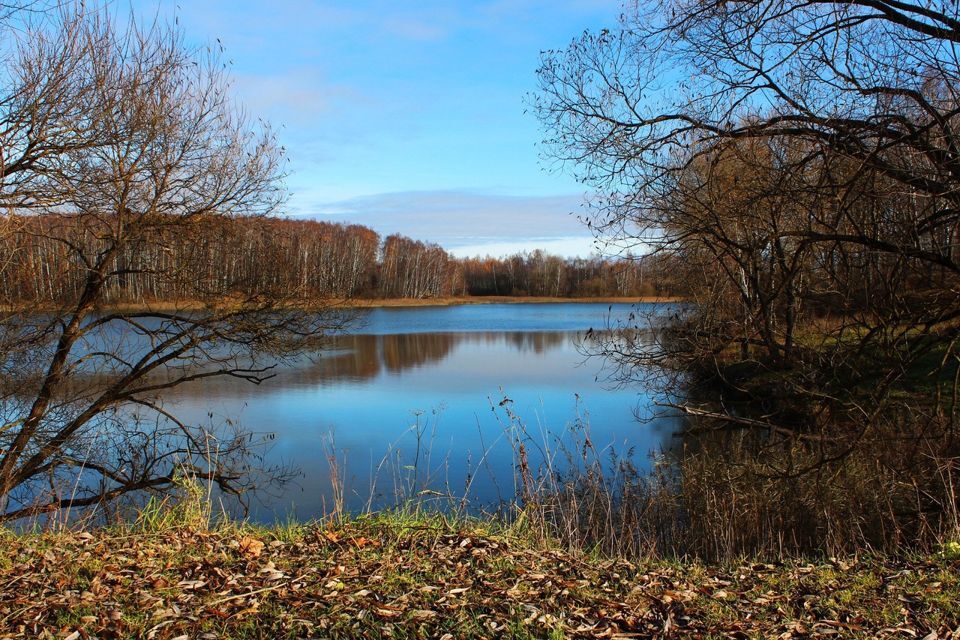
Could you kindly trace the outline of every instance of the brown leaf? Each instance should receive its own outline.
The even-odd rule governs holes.
[[[262,554],[264,547],[264,543],[257,539],[249,536],[245,536],[239,540],[239,550],[242,555],[249,558],[257,558]]]
[[[353,543],[359,548],[370,546],[376,547],[379,546],[379,542],[361,536],[361,537],[354,539]]]
[[[411,612],[410,616],[416,620],[428,620],[434,618],[438,615],[437,612],[430,610],[419,609]]]
[[[201,580],[182,580],[176,584],[184,590],[191,590],[198,589],[206,585],[206,582]]]

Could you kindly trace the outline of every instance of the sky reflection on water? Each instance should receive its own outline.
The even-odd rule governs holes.
[[[217,379],[180,387],[167,401],[178,405],[179,414],[194,420],[231,418],[250,431],[277,433],[265,461],[292,463],[303,472],[296,482],[253,501],[251,517],[262,522],[292,516],[305,520],[320,515],[331,506],[332,493],[328,454],[331,433],[347,480],[347,507],[361,509],[375,484],[375,507],[391,504],[394,476],[408,474],[415,460],[423,486],[460,496],[471,477],[469,496],[475,506],[487,506],[512,495],[514,459],[505,428],[510,422],[506,409],[519,418],[539,447],[556,448],[556,440],[580,419],[589,426],[591,437],[597,447],[612,447],[621,452],[634,447],[638,464],[646,464],[648,452],[666,448],[678,424],[667,418],[640,424],[633,415],[654,401],[643,389],[613,389],[603,383],[602,361],[584,356],[578,348],[578,334],[592,326],[601,327],[609,305],[558,304],[554,305],[487,305],[375,310],[360,334],[339,337],[318,359],[279,371],[276,377],[258,386],[231,379]],[[419,423],[425,430],[419,449],[413,426]],[[479,330],[483,327],[523,327],[520,331]]]

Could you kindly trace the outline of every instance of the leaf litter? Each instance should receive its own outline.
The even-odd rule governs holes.
[[[595,557],[537,545],[523,539],[433,524],[402,526],[385,517],[324,526],[304,526],[281,538],[272,530],[230,526],[212,530],[151,532],[4,535],[0,559],[0,638],[202,640],[241,638],[499,638],[503,637],[628,638],[903,638],[960,640],[960,562],[934,557],[909,560],[885,558],[713,566],[652,560],[640,562]]]

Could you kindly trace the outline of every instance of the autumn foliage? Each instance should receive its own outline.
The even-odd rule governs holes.
[[[403,298],[422,299],[457,296],[632,296],[664,293],[653,282],[651,264],[643,265],[641,260],[567,259],[537,251],[507,257],[458,259],[439,246],[395,234],[382,239],[374,230],[361,225],[277,218],[217,217],[200,220],[165,220],[141,225],[142,235],[129,241],[113,256],[104,301],[131,303],[158,301],[217,300],[236,295],[275,296],[302,301],[337,298]],[[0,235],[0,247],[6,259],[0,264],[0,300],[10,304],[60,305],[76,301],[84,288],[88,268],[76,258],[77,250],[92,255],[105,248],[116,217],[46,216],[9,216],[4,220],[8,233]]]

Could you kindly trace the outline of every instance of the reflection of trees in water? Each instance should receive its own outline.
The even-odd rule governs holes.
[[[335,379],[348,380],[364,380],[376,377],[381,368],[376,346],[377,336],[362,335],[337,336],[332,345],[334,351],[330,353],[322,353],[320,359],[313,365],[292,373],[305,382]]]
[[[400,373],[445,360],[459,345],[478,344],[489,346],[507,345],[521,352],[532,351],[540,355],[565,344],[575,334],[564,332],[477,332],[473,333],[428,333],[342,336],[333,345],[339,352],[326,355],[309,371],[297,372],[299,376],[318,381],[347,379],[364,380],[373,378],[380,373],[381,369],[391,373]]]
[[[507,341],[522,352],[532,351],[538,354],[541,354],[561,346],[575,334],[564,332],[517,332],[505,334]]]
[[[571,332],[473,332],[469,333],[428,333],[373,335],[346,335],[335,337],[318,357],[290,366],[279,363],[274,372],[277,376],[264,384],[306,386],[337,381],[371,381],[383,372],[398,374],[445,360],[459,347],[473,345],[492,349],[503,348],[540,355],[561,347],[577,335]],[[244,381],[226,378],[211,378],[198,383],[187,383],[170,395],[182,398],[227,395],[241,390],[244,395],[256,394],[256,387]],[[72,400],[95,393],[114,380],[109,374],[93,374],[76,378],[64,389]],[[16,389],[6,388],[5,395],[14,397],[18,395]],[[158,373],[155,378],[163,380],[169,373]],[[20,381],[20,386],[29,387],[28,381]]]
[[[377,336],[380,358],[387,371],[397,373],[422,366],[426,364],[441,361],[449,355],[460,340],[462,334],[442,333],[421,333],[419,334],[402,334]]]

